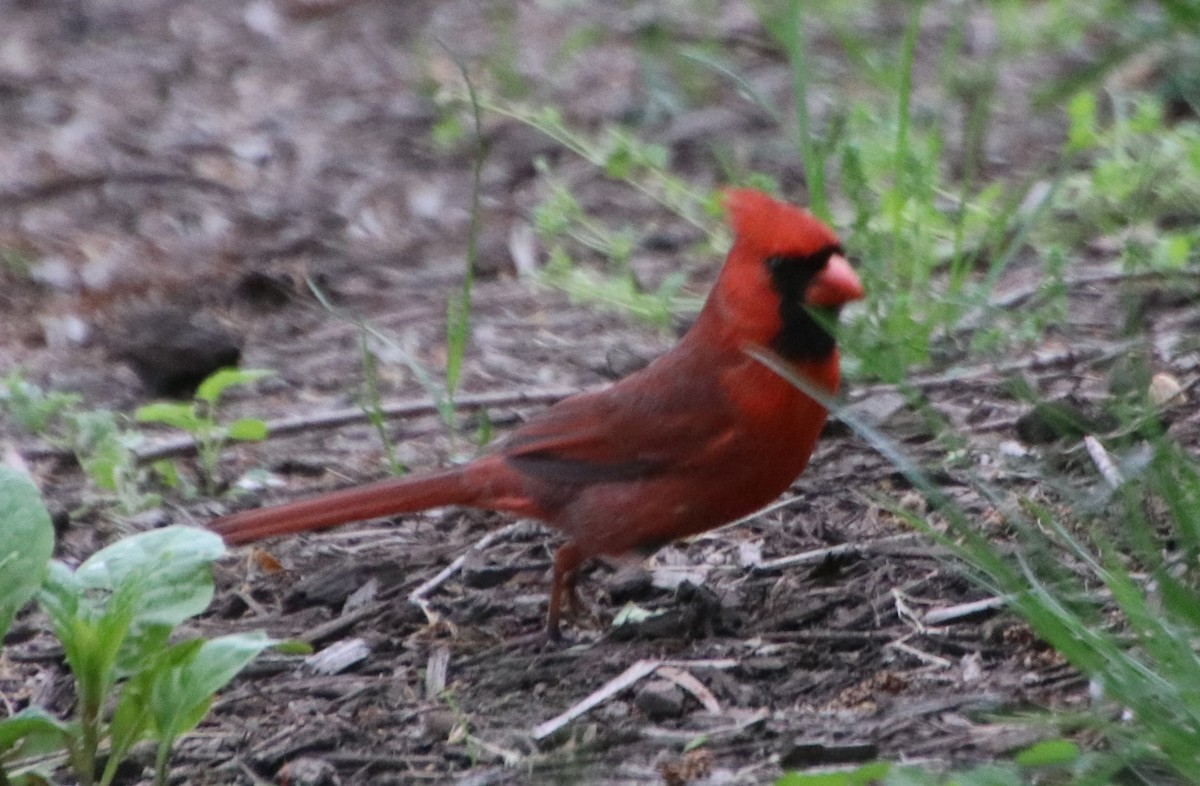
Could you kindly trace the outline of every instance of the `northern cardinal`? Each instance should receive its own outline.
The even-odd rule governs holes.
[[[563,596],[576,605],[575,584],[580,563],[596,555],[648,554],[671,541],[711,529],[755,511],[781,494],[805,468],[825,421],[826,409],[751,354],[766,349],[817,390],[833,394],[839,385],[839,352],[827,327],[843,305],[864,295],[861,282],[846,260],[836,234],[806,211],[749,189],[727,190],[724,203],[736,236],[728,258],[696,322],[676,346],[647,367],[606,388],[566,398],[530,419],[489,452],[465,465],[421,476],[394,478],[265,509],[246,511],[217,519],[210,526],[230,544],[242,544],[271,536],[448,505],[499,511],[540,520],[563,532],[569,540],[556,551],[547,621],[547,633],[557,639]]]

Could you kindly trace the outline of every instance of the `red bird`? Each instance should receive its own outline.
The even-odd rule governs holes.
[[[845,303],[863,297],[863,289],[833,232],[807,212],[748,189],[726,191],[725,206],[736,236],[726,263],[694,325],[673,349],[644,369],[604,389],[572,396],[550,407],[514,431],[490,452],[463,466],[421,476],[394,478],[270,508],[242,512],[218,519],[210,526],[232,545],[354,521],[451,505],[499,511],[540,520],[563,532],[569,539],[556,553],[546,630],[557,639],[563,595],[574,605],[577,570],[585,560],[596,555],[647,554],[673,540],[706,531],[753,512],[781,494],[805,468],[827,416],[826,409],[748,352],[767,349],[816,389],[833,395],[839,384],[838,352],[828,326]]]

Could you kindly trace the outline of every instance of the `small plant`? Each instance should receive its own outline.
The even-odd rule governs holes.
[[[76,394],[47,391],[24,379],[18,371],[7,375],[0,384],[0,407],[22,428],[41,437],[54,446],[74,453],[81,467],[98,488],[115,495],[118,508],[124,513],[133,513],[153,507],[162,501],[158,495],[141,491],[148,471],[139,465],[136,450],[146,440],[142,432],[126,427],[122,416],[105,409],[89,410],[81,409],[82,397]],[[157,470],[162,474],[166,468],[159,466]]]
[[[682,298],[679,293],[688,276],[687,270],[679,270],[667,276],[655,291],[647,291],[636,278],[630,264],[637,240],[629,229],[613,230],[588,216],[573,195],[561,184],[552,184],[550,193],[534,212],[535,228],[549,248],[549,258],[539,277],[541,282],[565,292],[572,300],[627,314],[660,327],[668,325],[675,313],[698,311],[700,302],[697,298]],[[603,256],[609,266],[607,271],[599,272],[576,265],[572,255],[572,248]],[[550,176],[543,167],[543,176]]]
[[[1054,203],[1054,213],[1059,219],[1051,229],[1058,238],[1085,231],[1124,239],[1124,262],[1127,270],[1177,271],[1196,258],[1195,250],[1200,247],[1200,232],[1195,229],[1200,213],[1200,128],[1191,123],[1168,127],[1160,101],[1144,97],[1134,100],[1112,97],[1114,119],[1107,126],[1100,123],[1097,97],[1091,92],[1081,92],[1068,103],[1068,151],[1092,159],[1087,167],[1066,177]]]
[[[262,369],[230,369],[217,370],[197,387],[195,399],[190,403],[156,402],[139,408],[134,415],[138,422],[163,424],[185,431],[194,438],[202,476],[208,493],[215,493],[218,464],[221,452],[229,441],[260,441],[266,438],[268,431],[265,421],[255,418],[241,418],[223,424],[217,420],[217,407],[224,392],[231,387],[250,384],[271,376],[274,372]]]
[[[56,431],[65,415],[77,410],[83,399],[78,394],[64,393],[55,391],[47,392],[35,384],[26,380],[19,370],[13,370],[0,381],[0,407],[22,428],[32,434],[39,435],[55,443]]]
[[[1067,778],[1081,772],[1089,759],[1082,755],[1077,745],[1068,740],[1053,739],[1037,743],[1017,753],[1012,762],[993,763],[941,775],[931,773],[920,768],[893,764],[889,762],[873,762],[851,769],[813,773],[796,772],[787,774],[775,782],[775,786],[1023,786],[1030,783],[1065,783]]]
[[[405,468],[397,458],[394,442],[388,432],[378,382],[377,359],[368,344],[368,332],[364,325],[359,323],[359,353],[365,388],[365,400],[361,405],[368,421],[376,431],[384,448],[387,465],[392,474],[398,476],[404,474]]]
[[[99,409],[72,412],[64,419],[69,443],[83,470],[99,488],[114,493],[119,510],[130,513],[148,509],[162,503],[159,494],[142,491],[143,484],[147,479],[147,469],[139,465],[136,449],[145,442],[145,436],[141,431],[123,427],[121,423],[128,421],[126,417],[108,410]],[[155,470],[165,479],[171,476],[160,464]]]
[[[643,142],[627,131],[611,127],[595,138],[576,131],[569,126],[560,111],[552,107],[534,108],[482,96],[478,102],[483,109],[524,123],[544,134],[601,170],[609,177],[627,184],[709,235],[716,246],[726,246],[724,230],[714,228],[711,216],[718,211],[719,201],[710,194],[698,192],[694,186],[668,171],[669,152],[665,147]]]
[[[1163,439],[1152,442],[1152,459],[1110,492],[1109,503],[1096,514],[1064,514],[1024,497],[1017,506],[1002,504],[1000,495],[979,482],[978,491],[1004,513],[1021,546],[1014,556],[1003,551],[878,434],[867,437],[883,449],[923,492],[948,526],[943,530],[898,509],[896,513],[958,555],[973,570],[978,581],[1022,616],[1036,633],[1098,687],[1100,708],[1124,709],[1130,722],[1117,722],[1102,710],[1073,722],[1088,725],[1107,739],[1103,751],[1069,760],[1073,782],[1107,783],[1121,771],[1142,782],[1200,783],[1200,696],[1195,687],[1200,676],[1200,657],[1194,645],[1200,637],[1200,587],[1191,567],[1200,551],[1200,467],[1180,448]],[[1066,756],[1066,741],[1057,739],[1058,746],[1038,749],[1047,756]],[[1013,776],[995,783],[1024,783]]]
[[[33,596],[42,583],[47,572],[54,541],[52,523],[35,487],[28,477],[5,465],[0,463],[0,523],[4,528],[4,538],[0,540],[0,640],[6,634],[16,614]]]
[[[260,632],[169,643],[176,626],[206,609],[214,594],[210,564],[225,552],[220,537],[200,529],[176,526],[144,533],[120,541],[96,553],[73,571],[62,562],[49,560],[54,535],[50,519],[34,485],[21,474],[0,465],[0,543],[7,544],[0,555],[0,636],[15,613],[34,593],[63,646],[67,663],[76,681],[76,716],[67,723],[34,706],[0,721],[0,784],[48,783],[57,755],[63,753],[79,784],[110,784],[135,743],[147,738],[156,741],[155,784],[166,784],[170,751],[177,739],[200,723],[216,692],[273,642]],[[107,746],[107,761],[98,773],[99,752]]]
[[[447,397],[452,401],[459,384],[463,362],[470,336],[470,320],[472,304],[472,294],[478,257],[478,241],[481,221],[480,206],[482,169],[486,155],[478,96],[465,66],[456,61],[467,88],[472,115],[475,143],[472,171],[472,194],[464,274],[460,290],[448,300],[446,308],[445,331],[447,350],[447,361],[445,373],[445,385]],[[451,406],[447,411],[449,423],[453,428],[457,414]]]
[[[366,387],[366,400],[363,406],[369,421],[377,430],[394,468],[399,468],[401,464],[393,459],[394,449],[384,426],[385,418],[382,411],[382,403],[378,390],[378,377],[375,358],[370,342],[374,340],[387,347],[388,351],[399,359],[435,405],[440,419],[448,428],[453,427],[456,417],[453,401],[446,389],[414,355],[398,341],[360,317],[336,307],[314,281],[308,280],[307,285],[320,304],[332,314],[353,324],[358,328],[360,337],[360,355]]]

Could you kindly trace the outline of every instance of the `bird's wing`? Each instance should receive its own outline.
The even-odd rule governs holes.
[[[681,470],[687,463],[687,451],[701,444],[717,428],[718,415],[713,409],[689,408],[685,411],[669,410],[658,402],[669,401],[670,397],[629,394],[611,395],[609,390],[569,398],[541,413],[511,435],[500,451],[508,464],[522,473],[559,483],[582,484],[618,482],[653,477],[668,469]]]

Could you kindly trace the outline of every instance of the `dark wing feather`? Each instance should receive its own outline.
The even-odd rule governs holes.
[[[541,413],[514,433],[500,450],[507,464],[525,474],[555,482],[577,485],[628,481],[653,477],[664,471],[682,469],[688,464],[688,456],[683,454],[702,442],[716,426],[715,409],[691,409],[687,412],[665,411],[661,402],[672,400],[668,396],[640,394],[638,390],[628,388],[618,395],[611,389],[567,399]]]

